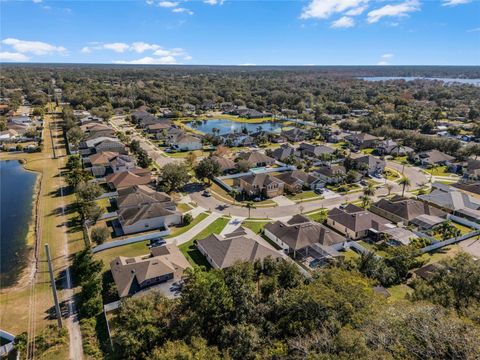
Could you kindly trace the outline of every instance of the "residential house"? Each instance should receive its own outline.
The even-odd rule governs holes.
[[[311,220],[303,215],[297,214],[289,220],[285,222],[279,221],[265,225],[264,232],[265,236],[282,248],[284,252],[293,254],[295,259],[299,254],[312,255],[316,252],[323,252],[324,249],[336,244],[342,243],[346,241],[345,237],[339,234],[333,230],[317,222]]]
[[[285,144],[275,149],[271,152],[271,157],[272,157],[278,161],[283,162],[284,162],[293,157],[299,156],[299,152],[294,148],[287,144]]]
[[[145,185],[137,185],[124,188],[118,189],[118,197],[116,201],[118,208],[117,214],[119,222],[124,234],[130,234],[149,230],[166,228],[171,225],[176,225],[182,223],[182,214],[176,211],[176,205],[167,194],[159,192]]]
[[[172,140],[171,147],[177,150],[184,151],[202,150],[203,146],[201,139],[196,136],[185,133]]]
[[[418,227],[419,229],[424,230],[428,230],[434,228],[439,225],[445,221],[445,218],[439,217],[439,216],[423,214],[418,216],[410,221],[410,224],[412,224]]]
[[[464,176],[467,177],[472,180],[480,180],[480,160],[470,158],[466,160],[468,161],[464,170]]]
[[[114,152],[106,151],[90,155],[88,158],[84,159],[84,162],[91,165],[91,169],[93,176],[98,177],[102,177],[108,174],[113,173],[122,172],[134,169],[136,167],[134,159],[128,155],[118,153]]]
[[[315,171],[315,175],[321,180],[327,184],[336,184],[343,181],[346,175],[346,170],[344,166],[340,165],[322,165]]]
[[[368,175],[377,177],[382,175],[384,171],[386,165],[385,161],[379,159],[371,155],[366,155],[351,159],[354,165],[359,172],[363,173]]]
[[[330,133],[327,137],[327,141],[331,143],[337,143],[345,141],[345,139],[346,137],[351,135],[351,134],[347,132],[343,132],[338,131]]]
[[[214,269],[223,269],[233,266],[235,263],[248,261],[249,262],[262,261],[268,257],[274,259],[280,259],[282,255],[272,248],[261,244],[252,238],[246,229],[241,227],[229,234],[221,235],[213,233],[204,239],[198,240],[197,245],[198,250],[202,253]]]
[[[381,139],[378,137],[371,135],[367,133],[355,133],[349,135],[345,137],[345,139],[356,147],[363,149],[366,148],[375,148],[377,144]]]
[[[303,141],[310,139],[312,137],[310,133],[306,130],[298,128],[295,128],[287,130],[281,132],[281,136],[285,137],[287,139],[292,142],[296,142]]]
[[[270,198],[282,195],[284,191],[284,182],[280,180],[273,176],[263,173],[258,174],[252,174],[240,177],[234,179],[234,186],[241,189],[247,196],[252,197],[263,197]]]
[[[172,126],[172,124],[170,120],[158,120],[158,121],[151,124],[147,124],[145,127],[145,131],[150,134],[157,136],[158,133],[162,133],[162,134]]]
[[[368,235],[369,231],[376,232],[382,231],[395,226],[388,220],[369,211],[352,204],[349,204],[343,207],[333,209],[328,213],[327,224],[334,229],[351,239],[355,240],[363,238]]]
[[[146,288],[172,280],[180,281],[186,269],[190,267],[189,263],[181,252],[175,245],[170,244],[163,246],[151,248],[151,254],[129,258],[120,256],[110,262],[110,267],[113,278],[116,285],[118,294],[120,298],[132,295]]]
[[[19,133],[16,130],[12,129],[8,129],[4,131],[1,131],[0,134],[0,143],[5,143],[12,142],[16,141],[19,137]]]
[[[32,118],[31,120],[30,116],[24,115],[18,115],[16,116],[12,116],[8,118],[8,123],[20,125],[30,125],[32,122]]]
[[[136,185],[146,185],[152,182],[151,172],[147,169],[136,168],[127,171],[119,172],[107,175],[106,178],[106,182],[111,190],[119,190],[119,189]]]
[[[144,110],[136,110],[131,113],[131,119],[142,127],[144,127],[148,122],[158,120],[158,118],[154,115]]]
[[[328,146],[322,145],[317,145],[306,143],[301,143],[298,149],[302,155],[306,155],[305,156],[318,158],[325,154],[326,155],[332,155],[335,151],[336,150]]]
[[[301,192],[304,189],[315,189],[323,183],[319,179],[313,175],[304,172],[300,170],[294,170],[292,171],[286,171],[274,176],[284,182],[284,189],[288,192],[293,194]]]
[[[474,195],[472,196],[477,197],[480,195],[480,181],[466,182],[461,182],[451,184],[451,186],[461,190],[461,191],[465,192],[470,195]]]
[[[81,155],[89,155],[93,153],[97,153],[105,151],[117,152],[123,154],[127,154],[128,152],[124,144],[119,141],[116,137],[104,136],[96,138],[82,141],[79,147],[79,151]]]
[[[430,215],[443,218],[447,215],[445,212],[424,202],[410,198],[406,198],[398,195],[396,195],[390,199],[384,198],[372,205],[369,210],[374,213],[387,219],[394,223],[402,223],[406,225],[410,224],[411,221],[421,215]]]
[[[220,166],[220,168],[223,173],[227,173],[234,172],[236,169],[236,163],[232,160],[226,157],[212,156],[212,159],[216,161]]]
[[[385,238],[387,244],[394,246],[402,246],[402,245],[406,246],[410,245],[411,241],[416,240],[414,239],[419,239],[419,236],[407,229],[402,227],[396,227],[388,229],[382,231],[380,235]]]
[[[414,156],[414,160],[422,165],[426,167],[437,166],[450,165],[448,164],[456,158],[435,149],[429,151],[421,152]]]
[[[255,139],[251,136],[247,134],[245,134],[241,132],[236,132],[232,133],[220,135],[220,141],[227,146],[231,147],[235,147],[250,146],[254,144]]]
[[[468,219],[474,221],[480,221],[480,200],[468,195],[460,190],[454,188],[440,183],[432,184],[433,191],[429,194],[417,196],[421,200],[427,202],[443,210]]]
[[[398,144],[398,143],[390,139],[386,140],[384,140],[378,143],[378,144],[375,150],[378,155],[387,155],[404,156],[415,151],[412,148]]]
[[[259,151],[253,151],[249,152],[242,152],[238,154],[238,158],[244,160],[248,162],[250,167],[263,167],[267,166],[272,165],[275,163],[275,159],[272,158]]]

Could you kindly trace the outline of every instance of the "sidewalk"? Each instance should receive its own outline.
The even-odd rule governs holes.
[[[216,220],[223,215],[216,213],[211,213],[209,216],[196,225],[186,232],[176,237],[173,237],[167,240],[168,243],[173,243],[178,246],[191,240],[192,238],[203,230]]]

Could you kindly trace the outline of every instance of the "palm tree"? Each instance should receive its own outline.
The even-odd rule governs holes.
[[[234,206],[236,203],[236,198],[239,194],[239,192],[236,188],[232,188],[232,191],[231,189],[230,194],[234,201]]]
[[[251,218],[251,209],[255,209],[256,207],[253,201],[248,201],[246,204],[246,206],[248,210],[248,218]]]
[[[374,195],[376,190],[373,184],[372,183],[368,183],[366,187],[363,189],[363,193],[364,195],[369,197]]]
[[[371,198],[367,195],[363,195],[361,198],[362,202],[362,207],[366,208],[371,202]]]
[[[404,176],[400,179],[399,184],[403,186],[402,193],[402,198],[404,195],[405,189],[408,187],[410,187],[411,183],[410,179]]]
[[[388,194],[387,196],[390,196],[390,194],[393,188],[393,185],[389,183],[388,182],[385,186],[386,190],[387,188]]]

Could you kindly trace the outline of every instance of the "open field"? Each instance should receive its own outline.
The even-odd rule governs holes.
[[[54,270],[59,284],[62,284],[68,260],[66,242],[68,242],[68,253],[72,254],[84,247],[83,231],[76,221],[77,214],[74,209],[75,198],[73,194],[67,195],[62,198],[60,194],[60,189],[63,185],[63,180],[60,174],[60,170],[66,162],[65,147],[62,131],[54,127],[50,136],[49,125],[55,122],[50,116],[45,116],[44,147],[42,153],[22,154],[0,154],[0,159],[24,159],[26,163],[26,169],[41,173],[42,177],[38,201],[39,238],[38,243],[38,271],[34,286],[29,286],[29,275],[23,278],[17,286],[0,291],[0,321],[2,329],[15,334],[28,330],[37,335],[47,324],[56,323],[50,316],[53,302],[48,275],[44,244],[49,243]],[[53,159],[53,151],[52,140],[58,145],[57,152],[58,159]],[[65,349],[60,348],[56,350],[62,359]],[[59,296],[62,301],[64,296],[59,286]],[[62,201],[65,206],[65,214],[62,214]],[[31,257],[31,265],[33,266],[35,258]],[[56,358],[56,355],[50,354],[49,358]]]

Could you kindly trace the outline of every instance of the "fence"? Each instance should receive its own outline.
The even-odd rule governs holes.
[[[461,217],[456,216],[451,214],[448,214],[447,217],[449,219],[456,222],[461,224],[475,229],[480,230],[480,224],[466,219]]]
[[[424,253],[439,249],[446,246],[462,241],[475,236],[480,235],[480,230],[476,230],[476,231],[471,232],[455,238],[451,238],[444,241],[438,242],[434,244],[425,247],[420,250],[423,254]]]

